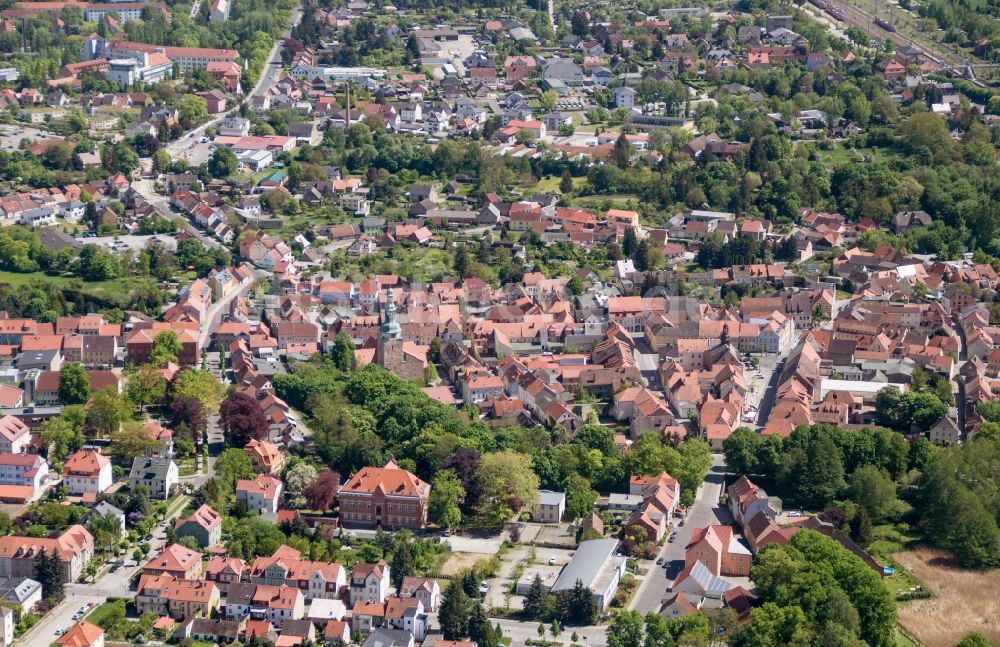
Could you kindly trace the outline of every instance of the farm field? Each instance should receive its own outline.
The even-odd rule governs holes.
[[[1000,571],[979,572],[961,568],[949,554],[943,551],[925,547],[894,554],[895,559],[912,572],[935,597],[931,599],[915,601],[899,604],[899,624],[910,632],[924,645],[931,647],[947,647],[955,644],[969,631],[980,631],[993,643],[1000,641],[1000,624],[996,621],[1000,613]]]

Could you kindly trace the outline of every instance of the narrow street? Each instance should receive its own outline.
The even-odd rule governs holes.
[[[268,274],[262,270],[254,270],[253,279],[225,297],[212,303],[205,314],[199,327],[199,348],[209,349],[209,345],[211,332],[215,330],[221,322],[223,314],[227,312],[230,305],[235,299],[245,294],[252,289],[256,279]]]
[[[637,610],[643,613],[659,611],[662,600],[668,587],[684,567],[685,547],[692,535],[694,529],[713,524],[731,524],[733,521],[727,509],[719,505],[719,499],[725,483],[726,468],[723,455],[714,453],[712,457],[713,462],[705,481],[697,492],[695,503],[689,508],[684,520],[684,526],[673,526],[678,535],[674,542],[665,543],[657,558],[663,558],[663,565],[649,564],[649,571],[643,578],[628,608]]]

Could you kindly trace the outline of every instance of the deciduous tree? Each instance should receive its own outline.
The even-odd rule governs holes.
[[[227,442],[234,447],[243,447],[252,439],[266,439],[268,432],[268,423],[263,410],[258,402],[248,394],[241,392],[236,392],[229,396],[222,404],[220,408],[220,422],[225,434]]]
[[[89,375],[83,365],[77,362],[64,363],[60,369],[59,376],[59,400],[63,405],[84,404],[90,397],[90,382]]]

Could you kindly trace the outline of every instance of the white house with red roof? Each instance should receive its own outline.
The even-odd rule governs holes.
[[[81,449],[67,458],[63,465],[63,481],[67,486],[68,493],[72,496],[81,496],[88,493],[100,494],[109,488],[113,482],[113,472],[110,458],[94,450],[85,450]]]
[[[262,474],[251,480],[245,479],[239,480],[236,486],[237,503],[244,506],[248,510],[267,512],[273,514],[277,512],[280,505],[283,485],[279,479]]]

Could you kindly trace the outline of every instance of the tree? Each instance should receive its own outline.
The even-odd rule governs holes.
[[[162,449],[162,443],[154,438],[141,424],[135,421],[130,420],[122,423],[108,433],[110,439],[109,452],[112,456],[120,458],[127,458],[146,455],[150,451],[157,449]]]
[[[805,647],[811,644],[807,620],[801,608],[797,606],[780,606],[772,602],[766,602],[761,607],[751,610],[751,622],[735,636],[734,646],[739,647]]]
[[[50,461],[62,461],[71,453],[80,448],[86,440],[83,431],[86,414],[81,405],[71,405],[63,408],[62,415],[47,419],[43,424],[41,433],[42,441],[42,447],[48,449],[48,457]]]
[[[557,617],[565,624],[571,624],[579,626],[591,625],[596,621],[597,611],[592,592],[578,579],[571,590],[560,591],[557,595]]]
[[[186,426],[195,435],[200,438],[207,429],[207,417],[204,406],[199,399],[189,396],[180,396],[174,398],[170,408],[171,416],[171,425],[175,430],[182,425]]]
[[[415,563],[409,540],[397,540],[395,549],[392,556],[390,572],[393,586],[400,591],[404,577],[415,575]]]
[[[248,394],[241,392],[235,392],[223,401],[220,410],[220,423],[224,431],[227,442],[232,446],[243,447],[252,439],[266,439],[268,432],[268,422],[263,410],[258,402]]]
[[[462,640],[468,635],[468,597],[462,587],[459,578],[455,578],[449,584],[445,591],[439,611],[439,622],[445,640]]]
[[[461,511],[458,504],[466,497],[466,492],[454,470],[450,469],[442,469],[435,475],[428,501],[428,511],[432,520],[440,526],[446,528],[455,528],[461,521]]]
[[[215,461],[215,476],[226,483],[230,488],[234,488],[237,481],[243,479],[250,479],[254,477],[254,471],[252,462],[245,452],[239,448],[232,447],[225,449]]]
[[[455,249],[453,265],[456,272],[460,278],[467,278],[470,264],[471,263],[468,252],[464,244],[459,244]]]
[[[337,368],[346,373],[351,371],[353,366],[355,346],[350,337],[347,333],[341,332],[336,335],[331,353],[334,364]]]
[[[574,274],[570,279],[567,284],[567,289],[574,295],[578,295],[582,293],[584,288],[583,281],[578,275]]]
[[[872,542],[872,522],[866,507],[863,505],[859,505],[856,510],[855,515],[851,522],[851,537],[861,548],[865,548]]]
[[[808,439],[805,449],[794,447],[789,454],[786,466],[780,478],[785,490],[793,494],[795,499],[811,509],[823,509],[838,495],[845,485],[844,478],[843,455],[841,450],[827,433],[817,433]]]
[[[88,529],[94,537],[95,544],[97,549],[106,555],[110,554],[113,549],[121,539],[124,529],[119,518],[110,512],[104,515],[98,514],[92,514],[88,522]]]
[[[152,158],[154,173],[164,173],[170,170],[172,163],[169,154],[165,148],[161,148],[154,152]]]
[[[185,368],[175,377],[172,388],[174,398],[183,397],[192,397],[200,400],[207,416],[218,410],[225,395],[224,387],[211,372],[189,368]]]
[[[757,468],[757,456],[762,444],[762,439],[758,433],[748,427],[740,427],[723,441],[723,449],[725,456],[725,460],[728,470],[736,474],[753,474]]]
[[[525,597],[523,604],[523,610],[528,619],[535,620],[542,620],[546,611],[547,601],[547,595],[541,580],[540,575],[536,573],[535,577]]]
[[[59,400],[63,405],[84,404],[90,397],[90,383],[89,374],[81,363],[75,362],[64,363],[60,369],[59,378]]]
[[[55,555],[49,556],[43,547],[35,559],[35,573],[34,577],[42,586],[46,599],[53,603],[61,601],[64,596],[64,587],[61,564]],[[55,605],[50,603],[50,607]]]
[[[628,140],[625,133],[621,133],[616,141],[609,158],[612,163],[622,169],[627,168],[630,162],[634,150],[632,145]]]
[[[324,512],[330,509],[335,499],[340,480],[339,474],[330,470],[324,470],[317,475],[316,480],[305,490],[305,497],[310,509]]]
[[[642,614],[637,611],[618,610],[614,614],[607,632],[607,641],[608,647],[642,647],[644,622]]]
[[[598,493],[592,489],[591,484],[587,479],[577,474],[572,474],[568,479],[566,495],[566,513],[571,518],[581,518],[590,514],[598,497]]]
[[[957,643],[955,647],[991,647],[992,644],[981,632],[973,631],[966,634],[959,643]]]
[[[285,476],[286,494],[289,506],[294,509],[299,509],[305,507],[306,503],[305,493],[308,488],[317,478],[317,473],[316,469],[307,463],[300,462],[287,471]]]
[[[475,604],[469,617],[468,626],[467,630],[470,640],[479,645],[488,646],[498,645],[501,636],[498,636],[490,622],[489,618],[485,609],[481,603]]]
[[[533,470],[530,457],[510,450],[505,450],[483,455],[475,477],[475,483],[479,498],[479,515],[489,526],[498,527],[508,520],[513,512],[523,509],[533,509],[537,502],[539,483],[538,477]]]
[[[872,465],[863,465],[856,470],[850,475],[847,496],[870,514],[875,521],[883,521],[891,511],[896,501],[896,486],[886,471]]]
[[[232,149],[227,146],[217,146],[208,163],[208,170],[214,178],[221,179],[227,178],[235,174],[238,169],[238,160]]]
[[[573,181],[571,173],[568,169],[564,169],[560,177],[559,190],[562,194],[570,193],[573,189]]]
[[[148,362],[154,366],[162,367],[169,363],[176,363],[179,356],[183,350],[183,346],[179,340],[176,332],[172,330],[162,330],[155,335],[148,358]]]
[[[115,387],[109,386],[94,392],[90,402],[90,408],[87,418],[88,424],[93,427],[99,436],[106,437],[119,428],[125,418],[129,415],[130,409],[126,404],[123,397]]]
[[[144,411],[146,405],[162,402],[166,392],[166,381],[161,370],[152,365],[147,364],[142,366],[129,378],[127,392],[132,402],[139,406],[140,412]]]
[[[630,258],[634,256],[638,248],[638,238],[634,228],[628,226],[625,230],[622,246],[622,252],[625,256]]]

